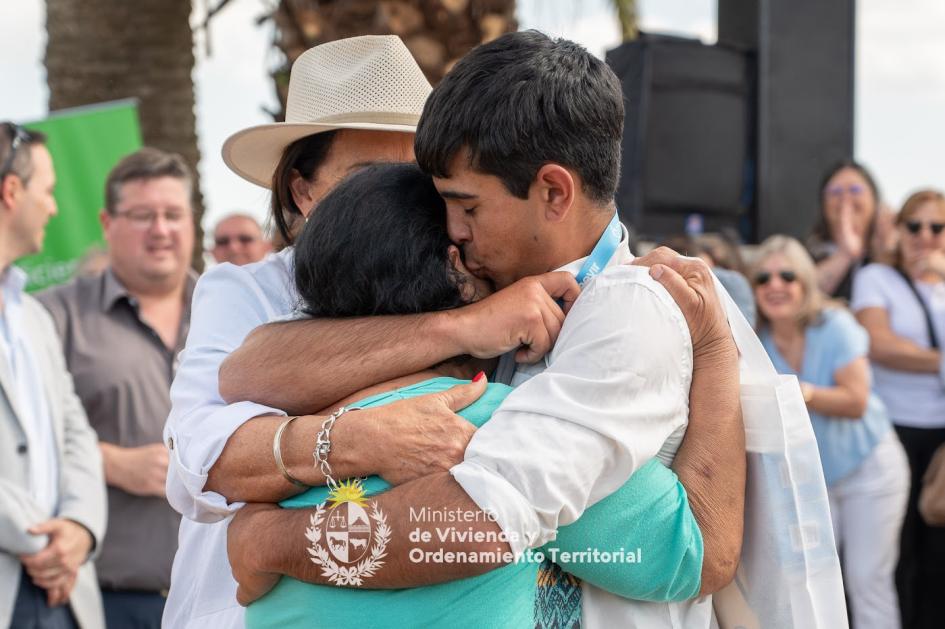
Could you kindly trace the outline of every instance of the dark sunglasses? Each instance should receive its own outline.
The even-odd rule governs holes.
[[[12,168],[17,151],[22,144],[29,142],[30,136],[23,128],[13,123],[5,123],[4,126],[12,138],[11,143],[10,151],[0,171],[0,179],[1,179],[12,172]]]
[[[244,245],[247,245],[257,240],[254,236],[245,235],[241,235],[230,237],[228,236],[216,238],[214,243],[218,246],[228,246],[231,240],[235,240]]]
[[[922,231],[923,226],[927,225],[931,231],[933,235],[940,235],[945,229],[945,223],[935,222],[924,223],[919,221],[906,221],[905,226],[909,233],[913,235],[917,235]]]
[[[793,283],[797,278],[796,272],[789,270],[780,270],[777,274],[784,283]],[[766,285],[772,278],[772,273],[765,271],[758,273],[755,277],[756,285]]]

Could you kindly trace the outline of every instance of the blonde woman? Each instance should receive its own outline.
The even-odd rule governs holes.
[[[798,376],[820,451],[837,542],[841,553],[845,586],[850,603],[854,627],[890,629],[901,626],[893,577],[898,555],[898,542],[908,490],[908,470],[905,455],[881,402],[871,391],[867,334],[846,310],[827,302],[817,283],[816,266],[800,242],[785,236],[773,236],[761,245],[751,276],[758,309],[760,337],[778,372]]]
[[[917,510],[919,488],[933,453],[945,440],[945,388],[943,384],[941,343],[945,343],[945,197],[938,191],[924,190],[909,196],[896,220],[899,242],[892,265],[874,264],[863,268],[854,281],[852,307],[860,322],[869,332],[871,343],[870,355],[876,379],[876,390],[885,403],[908,456],[912,474],[912,489],[903,529],[897,578],[904,625],[911,627],[943,627],[945,621],[945,529],[927,527]]]

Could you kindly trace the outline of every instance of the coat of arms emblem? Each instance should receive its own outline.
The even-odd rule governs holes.
[[[391,532],[386,520],[386,516],[373,501],[368,504],[359,478],[343,482],[332,489],[326,502],[317,506],[310,518],[310,526],[306,530],[306,537],[311,544],[308,549],[311,561],[322,568],[322,573],[332,583],[340,586],[349,585],[362,585],[363,579],[374,575],[375,571],[382,566]],[[322,546],[323,533],[326,542]]]

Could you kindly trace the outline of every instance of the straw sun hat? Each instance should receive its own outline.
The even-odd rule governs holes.
[[[334,41],[309,49],[296,60],[291,69],[285,122],[255,126],[236,132],[225,141],[222,150],[223,160],[236,174],[263,187],[270,187],[272,175],[285,148],[294,141],[309,135],[336,129],[360,129],[414,133],[431,86],[398,36],[362,36]]]

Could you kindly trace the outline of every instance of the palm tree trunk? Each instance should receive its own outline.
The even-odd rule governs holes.
[[[192,265],[199,270],[203,268],[201,219],[203,212],[203,199],[200,191],[197,167],[200,158],[196,134],[195,103],[192,75],[194,67],[193,36],[190,24],[191,0],[47,0],[47,43],[45,59],[49,89],[49,110],[55,110],[132,97],[137,99],[143,139],[147,145],[181,154],[193,170],[195,178],[195,194],[194,205],[196,234]]]
[[[617,16],[618,22],[621,28],[622,40],[625,42],[635,40],[639,37],[639,31],[637,5],[636,0],[612,0]]]
[[[504,33],[516,30],[515,0],[281,0],[271,16],[277,26],[274,44],[284,55],[287,62],[273,72],[276,91],[282,104],[282,112],[272,112],[277,121],[283,119],[288,85],[288,71],[295,59],[306,50],[321,43],[354,36],[392,34],[400,36],[432,84],[436,84],[460,57],[477,45],[495,38]]]

